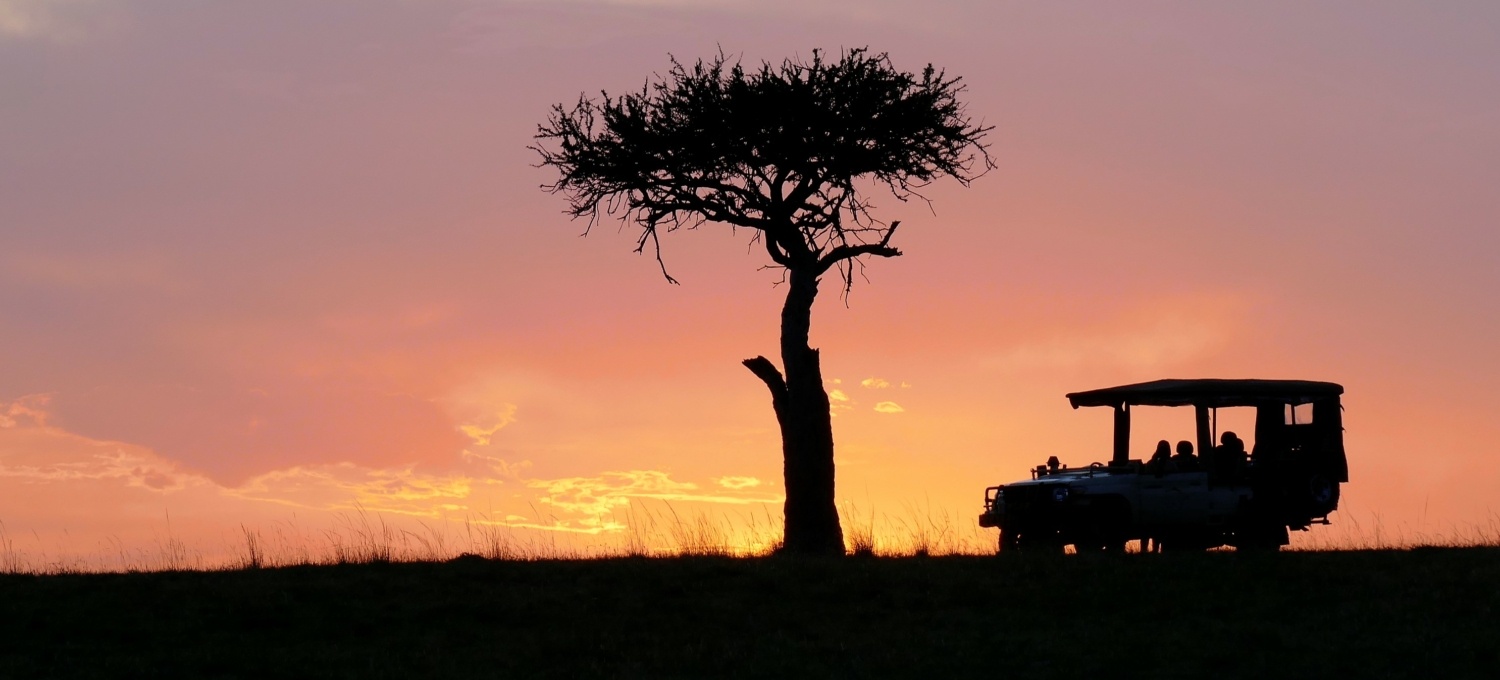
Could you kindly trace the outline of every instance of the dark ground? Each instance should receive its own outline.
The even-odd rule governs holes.
[[[230,572],[0,577],[0,677],[360,677],[961,677],[1500,678],[1500,548],[1329,553],[1037,556],[814,560],[686,558],[504,563],[465,558],[448,563],[351,565]]]

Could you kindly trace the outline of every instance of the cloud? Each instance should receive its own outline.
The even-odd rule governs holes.
[[[552,518],[551,524],[534,527],[578,531],[612,531],[626,529],[625,518],[618,516],[636,499],[745,505],[764,503],[781,503],[785,498],[765,495],[725,495],[721,493],[699,491],[695,483],[674,481],[667,472],[651,470],[632,470],[616,472],[606,472],[597,477],[579,477],[549,480],[528,480],[527,486],[541,490],[546,494],[539,502],[570,515],[580,516],[576,529],[568,518]],[[725,477],[718,480],[721,485],[735,492],[758,485],[759,481],[749,477]],[[726,479],[733,483],[750,480],[755,483],[737,487],[725,484]]]
[[[488,483],[502,483],[497,480],[477,480],[465,474],[423,474],[410,467],[393,469],[372,469],[349,463],[331,465],[298,466],[257,476],[241,486],[223,489],[221,493],[231,497],[314,509],[333,510],[367,509],[419,516],[437,516],[444,510],[466,510],[467,506],[455,501],[463,501],[472,495],[475,486]]]
[[[203,477],[183,472],[175,464],[150,455],[145,455],[122,448],[97,451],[85,458],[71,460],[54,458],[35,464],[18,463],[7,458],[7,462],[0,465],[0,477],[16,478],[28,482],[64,482],[98,480],[117,480],[128,486],[159,492],[169,492],[212,483]]]
[[[863,380],[860,384],[866,388],[879,389],[887,387],[891,384],[885,380],[874,377]]]
[[[875,411],[882,413],[897,413],[904,412],[905,409],[896,403],[891,401],[883,401],[878,403],[873,407]]]
[[[259,474],[236,486],[222,485],[140,446],[95,440],[47,425],[47,395],[33,395],[10,402],[0,402],[0,497],[12,496],[18,483],[68,506],[96,513],[113,513],[112,507],[94,507],[98,503],[140,503],[141,498],[119,493],[131,489],[158,494],[169,494],[197,488],[194,497],[176,502],[192,504],[198,516],[220,512],[231,517],[265,515],[254,508],[286,508],[335,513],[367,511],[438,520],[459,512],[467,520],[524,528],[590,533],[624,529],[624,522],[613,517],[637,499],[739,505],[782,502],[782,496],[755,490],[764,484],[754,476],[715,477],[713,489],[702,489],[698,483],[674,479],[669,472],[658,470],[609,471],[598,475],[547,479],[527,475],[533,465],[466,450],[443,469],[428,469],[415,465],[372,467],[350,462],[296,465]],[[498,429],[511,415],[501,410],[486,429]],[[550,515],[538,517],[537,506],[546,507]]]
[[[7,404],[0,404],[0,428],[7,428],[25,424],[36,426],[45,426],[48,413],[44,410],[51,397],[46,394],[34,394],[25,396]]]
[[[117,442],[94,440],[47,425],[46,397],[34,395],[0,406],[0,425],[7,436],[0,446],[0,476],[31,484],[47,483],[68,486],[77,482],[110,481],[155,492],[172,492],[194,487],[213,489],[221,497],[324,510],[350,509],[361,507],[407,514],[434,515],[434,500],[466,498],[475,482],[468,474],[435,475],[418,473],[412,468],[370,468],[349,463],[295,466],[258,475],[237,486],[223,486],[143,447]],[[89,493],[78,486],[73,493]],[[66,495],[70,490],[60,488],[58,494]]]
[[[465,449],[461,453],[461,459],[467,463],[478,462],[488,467],[491,472],[499,475],[503,479],[518,481],[522,480],[522,473],[533,465],[530,461],[522,461],[518,463],[511,463],[499,457],[482,455]]]
[[[839,411],[843,411],[852,410],[851,400],[842,390],[834,389],[828,392],[830,403],[830,415],[836,418]]]
[[[47,424],[49,395],[29,395],[8,403],[0,403],[0,424],[7,436],[0,448],[0,476],[31,484],[91,481],[117,481],[126,486],[161,492],[169,492],[212,483],[201,476],[183,471],[178,464],[159,457],[147,450],[116,442],[97,441],[71,434]]]
[[[0,0],[0,35],[25,36],[36,35],[44,32],[50,21],[47,11],[47,4],[38,0]]]
[[[506,426],[514,422],[516,409],[515,404],[504,404],[499,410],[482,417],[471,423],[460,425],[458,429],[471,438],[478,447],[491,444],[492,435]]]
[[[61,42],[82,39],[101,19],[97,10],[103,8],[104,4],[95,0],[0,0],[0,37],[31,38],[51,40]]]

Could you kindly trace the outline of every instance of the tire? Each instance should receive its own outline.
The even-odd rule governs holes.
[[[1008,530],[1002,527],[1000,533],[997,548],[997,553],[1002,554],[1018,551],[1019,546],[1016,533],[1012,530]]]
[[[1279,552],[1282,547],[1274,543],[1266,542],[1250,542],[1240,544],[1235,547],[1235,551],[1250,554],[1262,554]]]
[[[1315,516],[1324,516],[1336,509],[1340,496],[1340,485],[1323,475],[1313,475],[1308,479],[1306,489],[1307,498]]]
[[[1105,554],[1121,554],[1125,552],[1126,539],[1107,538],[1073,543],[1076,553]]]
[[[1156,543],[1160,546],[1161,552],[1172,553],[1205,552],[1215,546],[1209,542],[1198,538],[1188,536],[1164,539],[1156,539]]]
[[[1045,536],[1041,538],[1028,538],[1025,534],[1017,537],[1015,549],[1020,552],[1035,554],[1063,554],[1065,550],[1065,545],[1058,536]]]
[[[1282,525],[1267,525],[1249,528],[1236,532],[1234,547],[1239,552],[1250,552],[1259,553],[1278,552],[1282,546],[1290,543],[1286,527]]]

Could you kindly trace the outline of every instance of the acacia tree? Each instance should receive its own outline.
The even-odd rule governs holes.
[[[537,135],[541,166],[556,168],[560,178],[543,188],[567,196],[573,218],[586,218],[590,229],[604,216],[614,216],[640,227],[635,252],[651,248],[666,279],[675,284],[661,258],[660,234],[713,222],[752,230],[787,287],[781,318],[781,370],[762,355],[742,363],[768,386],[783,442],[785,492],[783,549],[789,552],[842,554],[844,547],[835,501],[834,449],[829,399],[823,385],[818,350],[809,346],[810,313],[824,276],[835,273],[846,297],[866,256],[895,257],[902,253],[890,244],[899,222],[884,223],[872,217],[868,191],[879,187],[903,201],[920,196],[921,188],[947,175],[965,185],[993,166],[983,139],[990,128],[972,122],[958,98],[965,87],[930,65],[919,74],[898,71],[885,55],[854,48],[831,60],[815,50],[810,61],[794,59],[748,71],[722,54],[688,68],[673,59],[671,70],[632,94],[595,100],[583,95],[574,106],[556,105]]]

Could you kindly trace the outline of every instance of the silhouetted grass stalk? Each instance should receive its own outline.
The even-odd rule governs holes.
[[[19,540],[0,522],[0,573],[10,574],[251,569],[330,564],[442,561],[468,555],[494,560],[564,560],[610,558],[758,557],[772,554],[781,542],[781,518],[766,505],[753,512],[687,512],[667,502],[636,500],[593,533],[556,531],[559,521],[538,514],[534,521],[496,520],[482,513],[467,514],[461,522],[407,520],[399,525],[385,515],[360,508],[334,515],[330,529],[304,532],[295,519],[260,528],[245,526],[217,552],[205,552],[202,545],[189,545],[174,533],[169,521],[148,548],[129,549],[116,537],[103,542],[94,553],[74,554],[60,547],[50,548],[35,533]],[[847,549],[850,554],[883,558],[925,556],[994,554],[997,532],[978,527],[972,518],[924,503],[905,504],[895,517],[846,503],[842,509]],[[1293,533],[1292,551],[1409,549],[1423,547],[1500,546],[1500,515],[1492,514],[1480,523],[1433,526],[1387,522],[1380,514],[1335,513],[1333,526]]]

